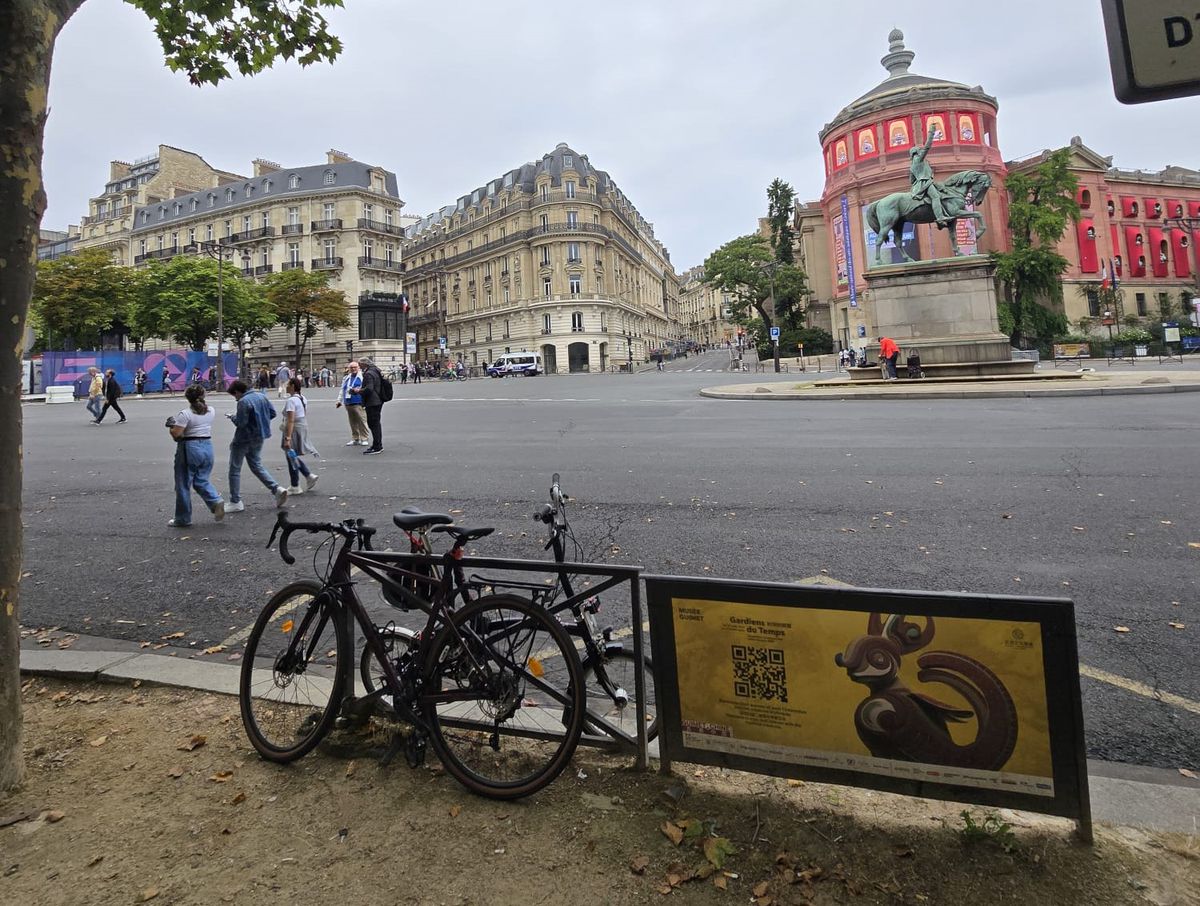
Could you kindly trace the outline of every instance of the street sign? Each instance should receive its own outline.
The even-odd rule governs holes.
[[[438,346],[440,350],[446,350],[447,346],[447,339],[443,336],[439,336],[438,341]]]
[[[1192,0],[1101,0],[1115,94],[1121,103],[1132,104],[1200,94],[1200,4]]]
[[[770,339],[774,342],[778,342],[780,335],[780,327],[770,327]]]

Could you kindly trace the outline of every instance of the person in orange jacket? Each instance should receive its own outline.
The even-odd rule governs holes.
[[[887,381],[893,381],[897,380],[897,362],[900,350],[897,344],[889,337],[884,336],[880,338],[880,357],[882,361],[886,362],[887,368]]]

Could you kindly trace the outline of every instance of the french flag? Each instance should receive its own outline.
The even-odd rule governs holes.
[[[1101,288],[1104,290],[1108,290],[1110,286],[1109,270],[1106,263],[1102,261],[1101,264]]]
[[[402,306],[402,310],[406,313],[408,312],[410,307],[408,298],[406,293],[400,293],[400,299]]]
[[[1119,283],[1118,272],[1110,258],[1109,263],[1109,270],[1111,274],[1111,280],[1113,291],[1119,289]]]

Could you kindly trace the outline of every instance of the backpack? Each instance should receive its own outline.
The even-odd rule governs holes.
[[[381,402],[385,403],[392,401],[394,394],[393,383],[379,371],[379,395]]]

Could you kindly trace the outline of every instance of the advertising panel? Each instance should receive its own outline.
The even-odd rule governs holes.
[[[848,275],[846,263],[846,248],[844,222],[844,217],[841,213],[833,215],[832,226],[836,272],[836,283],[838,287],[845,287],[848,282]]]
[[[896,151],[907,149],[912,145],[909,122],[907,119],[893,119],[886,123],[887,146],[889,150]]]
[[[856,158],[861,159],[873,157],[877,156],[878,152],[874,127],[868,127],[857,131],[856,136]]]
[[[924,136],[934,135],[933,145],[941,145],[949,142],[949,133],[946,126],[947,115],[939,113],[924,114],[922,118]]]
[[[656,670],[663,758],[961,801],[1034,810],[1089,822],[1073,606],[1068,600],[958,595],[657,577],[647,577]]]
[[[855,275],[854,253],[850,228],[850,215],[847,196],[843,194],[841,198],[841,205],[842,227],[846,275],[849,291],[849,308],[858,308],[857,293],[857,287]]]

